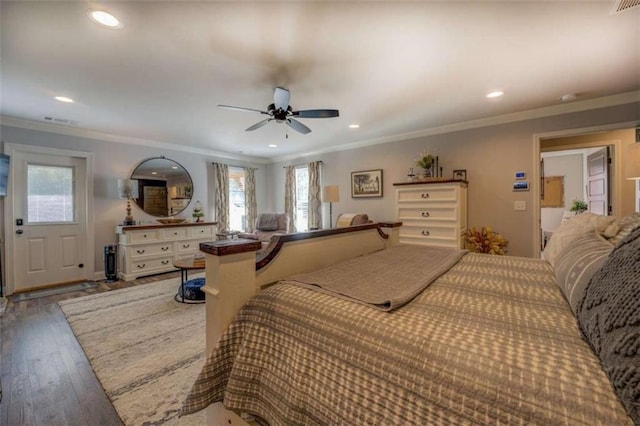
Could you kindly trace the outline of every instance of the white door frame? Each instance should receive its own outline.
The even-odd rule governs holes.
[[[93,190],[94,169],[93,171],[94,154],[89,152],[52,148],[33,145],[10,143],[4,142],[4,153],[12,157],[17,153],[55,155],[61,156],[83,158],[86,164],[85,187],[86,205],[79,207],[86,209],[86,227],[84,231],[86,235],[86,247],[89,252],[85,263],[84,278],[88,281],[93,281],[95,274],[95,264]],[[9,184],[10,186],[6,196],[4,209],[5,215],[4,227],[5,231],[6,277],[5,290],[7,296],[14,293],[14,257],[15,253],[13,241],[13,234],[16,230],[14,214],[14,199],[13,195],[14,191],[13,183],[15,179],[14,174],[15,167],[10,167]]]
[[[576,136],[589,133],[634,128],[640,126],[640,121],[627,122],[558,131],[541,133],[533,135],[533,144],[532,185],[530,186],[532,190],[533,226],[534,233],[533,238],[533,254],[535,258],[540,258],[541,236],[540,199],[540,152],[541,140],[550,138]],[[614,205],[614,211],[619,212],[621,207],[620,202],[620,193],[621,189],[618,183],[622,176],[622,167],[617,166],[613,177],[616,182]],[[614,155],[616,164],[623,164],[623,155],[621,147],[616,145]]]

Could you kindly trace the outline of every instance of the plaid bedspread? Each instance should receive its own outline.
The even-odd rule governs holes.
[[[522,258],[468,254],[412,301],[390,313],[290,284],[278,284],[260,293],[243,308],[208,359],[183,407],[185,413],[199,410],[216,401],[223,401],[227,408],[252,414],[272,425],[311,424],[387,425],[484,424],[590,424],[622,425],[632,424],[591,350],[582,339],[571,311],[555,282],[551,267],[544,261]]]

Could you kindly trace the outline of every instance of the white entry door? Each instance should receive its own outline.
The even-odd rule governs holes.
[[[608,187],[609,181],[608,177],[609,173],[609,161],[608,148],[603,148],[587,156],[587,199],[588,211],[595,214],[604,215],[609,215],[609,206]]]
[[[87,158],[68,155],[24,151],[15,149],[11,158],[11,194],[8,198],[11,202],[11,226],[7,226],[8,232],[12,232],[11,243],[11,273],[14,293],[58,284],[87,280],[93,273],[93,253],[92,248],[89,244],[87,228]]]

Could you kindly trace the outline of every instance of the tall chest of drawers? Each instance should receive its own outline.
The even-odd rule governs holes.
[[[396,218],[404,223],[400,230],[400,242],[405,244],[426,245],[455,248],[460,249],[464,248],[464,234],[467,228],[467,181],[438,181],[434,182],[394,183],[396,199]]]
[[[217,222],[205,222],[182,224],[159,225],[121,226],[116,227],[119,243],[118,258],[119,278],[129,281],[142,276],[160,273],[175,270],[173,263],[180,259],[190,257],[199,252],[199,243],[211,241],[216,239]]]

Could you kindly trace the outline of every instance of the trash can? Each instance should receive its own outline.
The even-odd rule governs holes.
[[[112,244],[104,246],[104,268],[105,272],[106,282],[110,282],[117,281],[117,245]]]

